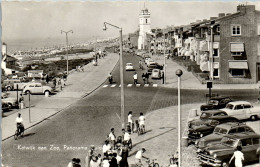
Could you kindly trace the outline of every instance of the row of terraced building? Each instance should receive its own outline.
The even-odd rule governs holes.
[[[260,11],[255,10],[255,5],[239,5],[237,8],[237,12],[232,14],[219,13],[219,17],[213,17],[204,20],[191,23],[189,25],[169,27],[165,29],[152,29],[153,34],[147,44],[151,52],[158,53],[162,53],[165,45],[166,53],[170,54],[174,57],[181,57],[183,63],[188,62],[191,64],[190,70],[196,66],[200,69],[200,73],[196,74],[202,83],[212,79],[213,83],[234,84],[254,84],[260,81]]]

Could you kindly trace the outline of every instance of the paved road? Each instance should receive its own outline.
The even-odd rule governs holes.
[[[115,127],[116,131],[116,135],[121,135],[121,130],[119,117],[120,115],[120,89],[118,86],[112,87],[107,83],[103,84],[109,86],[105,87],[100,87],[97,91],[83,99],[80,100],[69,108],[65,110],[61,113],[30,130],[26,131],[24,138],[16,141],[12,139],[3,142],[2,148],[3,160],[3,164],[10,166],[65,166],[69,162],[71,158],[76,157],[80,158],[83,162],[87,152],[84,148],[89,146],[92,144],[100,148],[103,144],[103,142],[111,127]],[[143,112],[145,113],[157,109],[177,104],[177,90],[168,88],[154,87],[150,85],[148,88],[143,86],[137,87],[133,86],[129,87],[125,86],[125,117],[126,119],[127,112],[131,110],[134,112],[134,118],[138,116],[139,112]],[[205,101],[204,94],[205,96],[206,91],[193,90],[182,90],[182,103],[185,104]],[[244,100],[255,101],[258,92],[243,90],[235,91],[229,90],[231,91],[220,91],[217,93],[225,95],[233,94],[232,98],[235,100]],[[124,60],[124,65],[127,62],[132,62],[136,68],[137,67],[139,58],[125,53]],[[124,72],[125,76],[124,81],[126,85],[133,83],[132,72]],[[119,83],[119,67],[117,66],[113,74],[115,83],[117,86]],[[82,146],[81,150],[64,149],[64,145],[75,147]],[[137,68],[137,72],[139,76],[144,72]],[[138,82],[142,82],[140,76]],[[157,79],[154,83],[160,83]],[[50,150],[55,148],[59,150]]]

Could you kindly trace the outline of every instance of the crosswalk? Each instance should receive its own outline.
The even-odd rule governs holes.
[[[146,88],[151,87],[158,87],[158,84],[135,84],[137,85],[133,84],[127,84],[124,86],[129,88],[130,87],[142,87]],[[102,88],[112,87],[110,88],[121,87],[121,85],[119,84],[112,84],[108,85],[106,84],[102,86],[104,87]]]

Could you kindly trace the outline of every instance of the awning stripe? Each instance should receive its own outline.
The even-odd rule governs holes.
[[[229,69],[248,69],[248,65],[247,61],[230,61],[229,64]]]
[[[244,44],[242,43],[230,43],[230,51],[233,52],[244,52]]]

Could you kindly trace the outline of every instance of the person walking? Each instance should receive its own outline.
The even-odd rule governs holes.
[[[49,77],[47,73],[46,78],[46,82],[48,85],[49,79]]]
[[[23,109],[24,107],[24,98],[21,92],[19,99],[19,109]]]
[[[103,144],[103,148],[102,148],[104,156],[107,156],[109,151],[111,150],[111,147],[108,140],[106,140],[104,146]]]
[[[142,62],[143,61],[139,60],[139,68],[142,69],[143,69]]]
[[[111,131],[109,135],[109,139],[111,143],[112,147],[112,149],[115,149],[116,141],[115,142],[116,138],[116,135],[115,137],[114,130],[115,132],[114,128],[111,128]]]
[[[135,86],[137,83],[138,76],[136,72],[135,72],[133,76]]]
[[[147,85],[149,82],[149,74],[147,73],[145,74]]]
[[[134,130],[133,126],[132,115],[132,111],[129,111],[128,116],[128,124],[130,127],[130,132],[133,133],[133,128]]]
[[[16,119],[16,124],[18,133],[20,133],[24,131],[24,127],[22,121],[23,123],[23,118],[21,117],[21,113],[18,113],[18,115]]]
[[[242,151],[242,147],[239,145],[231,158],[229,162],[230,165],[232,161],[235,157],[235,167],[243,167],[242,161],[244,161],[244,156],[242,152],[240,151]]]
[[[112,157],[110,161],[110,167],[118,167],[116,156],[117,156],[117,153],[114,153],[111,155]]]
[[[144,83],[145,85],[146,76],[143,72],[142,77]]]
[[[162,77],[161,75],[162,80],[162,84],[164,84],[165,80],[164,82],[164,72],[162,72]]]
[[[111,72],[108,77],[110,85],[111,84],[113,83],[113,77]]]
[[[56,87],[56,77],[54,77],[52,81],[53,81],[53,86],[55,90]]]
[[[86,167],[90,167],[90,162],[92,158],[94,155],[95,146],[93,144],[90,148],[90,151],[89,149],[88,154],[85,159],[85,165]]]
[[[120,167],[129,167],[127,157],[128,159],[129,152],[127,144],[124,144],[121,149],[121,156],[122,158],[120,162]]]
[[[90,162],[90,167],[99,167],[98,158],[97,156],[93,156]]]

